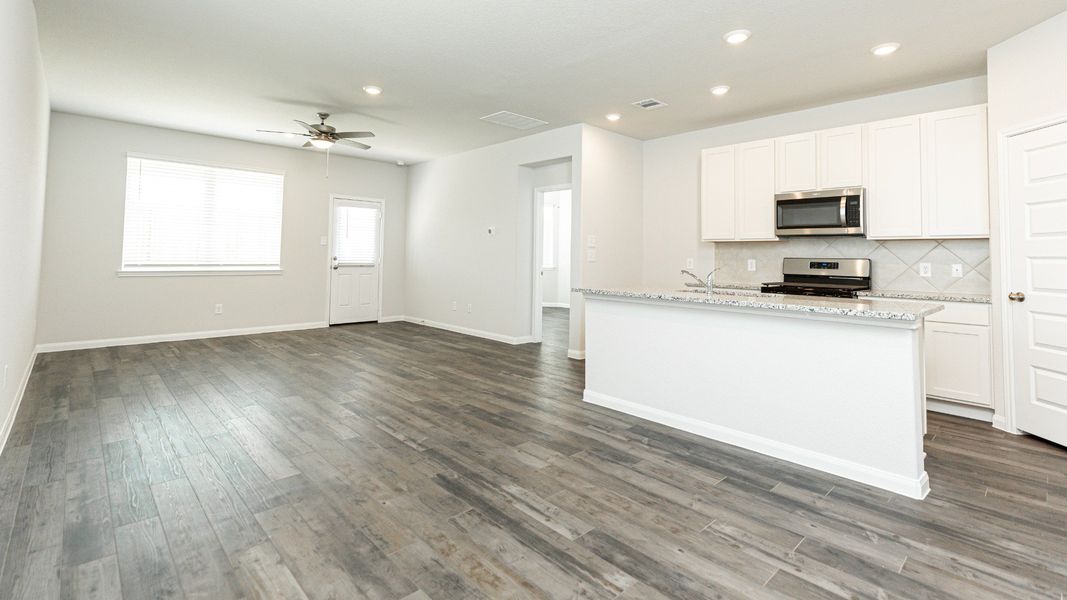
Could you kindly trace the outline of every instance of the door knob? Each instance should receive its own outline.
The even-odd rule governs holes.
[[[1015,302],[1025,302],[1025,294],[1022,292],[1014,292],[1008,294],[1008,300]]]

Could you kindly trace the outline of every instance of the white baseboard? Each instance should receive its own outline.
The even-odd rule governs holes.
[[[584,401],[732,445],[860,482],[916,499],[923,499],[929,493],[929,481],[925,470],[919,478],[914,479],[810,450],[714,424],[613,397],[586,389],[583,397]]]
[[[0,450],[6,447],[6,443],[11,433],[22,401],[25,394],[32,371],[39,351],[34,350],[32,353],[14,398],[11,408],[6,416],[0,429]]]
[[[994,413],[992,409],[967,405],[933,398],[927,398],[927,408],[929,411],[992,423],[994,419]]]
[[[581,360],[585,360],[586,356],[586,352],[583,350],[578,350],[568,349],[567,355],[569,359]]]
[[[233,329],[162,334],[142,336],[39,344],[35,350],[39,353],[43,353],[131,345],[210,338],[257,334],[323,328],[329,325],[324,322],[308,322]]]
[[[994,428],[1001,430],[1014,435],[1023,435],[1025,432],[1013,427],[1011,427],[1006,417],[994,413],[992,424]]]
[[[406,320],[406,317],[402,315],[394,315],[390,316],[384,316],[378,319],[378,323],[402,322]]]
[[[403,320],[410,323],[422,325],[453,332],[510,344],[515,345],[532,342],[533,338],[529,336],[508,336],[493,332],[471,328],[440,322],[415,317],[405,316]]]
[[[542,305],[543,307],[552,308],[565,308],[569,309],[569,303],[553,302],[543,302]]]

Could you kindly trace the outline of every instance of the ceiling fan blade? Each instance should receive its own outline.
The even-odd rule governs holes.
[[[295,136],[306,136],[309,134],[299,133],[287,132],[283,131],[267,130],[256,130],[257,132],[270,133],[274,133]]]
[[[358,142],[348,139],[341,138],[337,140],[337,143],[354,146],[362,149],[366,150],[371,148],[371,146]]]
[[[313,134],[318,134],[322,132],[315,127],[305,122],[298,120],[294,121],[299,124],[309,131],[309,132]]]
[[[344,139],[359,138],[366,138],[375,137],[375,134],[373,132],[365,131],[360,131],[358,132],[341,132],[335,133],[336,137]]]
[[[312,147],[313,146],[309,141],[304,143],[301,147],[304,148]]]

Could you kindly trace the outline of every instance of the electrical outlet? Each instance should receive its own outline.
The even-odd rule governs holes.
[[[687,269],[693,269],[695,263],[693,258],[687,258],[685,263]]]
[[[223,304],[215,304],[214,313],[214,314],[219,315],[223,314]]]
[[[456,301],[452,301],[451,304],[451,309],[452,311],[456,311],[457,309],[457,303]]]
[[[587,249],[587,262],[596,262],[597,258],[597,253],[595,248]]]
[[[754,259],[748,259],[747,262],[747,270],[750,271],[756,271],[757,265],[756,260]]]
[[[320,239],[320,246],[327,246],[328,242],[328,240],[327,236],[321,236]]]
[[[468,303],[466,308],[466,312],[469,314],[473,313],[472,312],[472,304],[470,303]]]
[[[932,270],[931,263],[924,263],[919,263],[919,273],[921,277],[932,277]]]
[[[952,277],[959,278],[963,277],[963,264],[952,264],[951,271]]]
[[[587,238],[587,247],[590,248],[595,248],[597,245],[597,239],[595,235],[589,235]]]

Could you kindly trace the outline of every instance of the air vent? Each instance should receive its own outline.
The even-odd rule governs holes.
[[[507,111],[500,111],[489,115],[481,117],[480,120],[520,130],[528,130],[549,124],[545,121]]]
[[[661,108],[667,106],[667,103],[658,100],[653,98],[650,98],[642,100],[633,103],[634,106],[647,110],[653,110]]]

